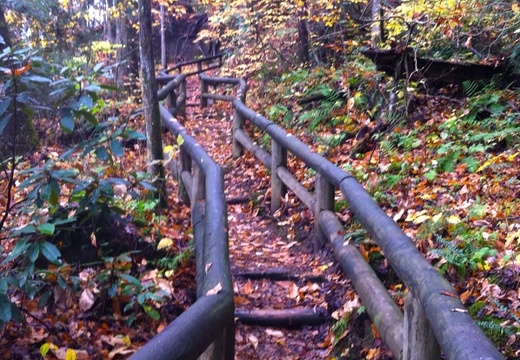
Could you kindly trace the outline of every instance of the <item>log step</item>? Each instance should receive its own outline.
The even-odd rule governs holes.
[[[310,274],[306,275],[297,275],[293,273],[289,270],[281,268],[274,268],[272,269],[249,271],[243,271],[233,275],[237,277],[241,277],[250,279],[255,280],[264,279],[268,279],[274,281],[309,281],[315,283],[322,283],[327,280],[321,275],[314,275]]]
[[[241,323],[253,325],[278,327],[295,328],[307,325],[319,325],[328,321],[328,317],[324,308],[294,308],[293,309],[271,310],[261,310],[257,309],[251,310],[235,310],[235,316]]]

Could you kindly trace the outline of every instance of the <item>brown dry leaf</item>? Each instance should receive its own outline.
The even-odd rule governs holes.
[[[255,350],[257,349],[258,343],[259,341],[257,337],[251,334],[248,337],[249,342],[252,344]]]
[[[129,349],[124,347],[120,347],[113,350],[109,353],[108,357],[110,360],[115,359],[124,359],[128,358],[128,355],[135,353],[136,350],[134,349]]]
[[[273,336],[274,337],[283,338],[284,336],[283,332],[278,330],[276,330],[266,329],[265,331],[267,335]]]
[[[80,309],[84,312],[90,309],[94,305],[95,301],[95,297],[91,290],[87,288],[85,288],[81,294],[79,300],[79,305]]]
[[[248,280],[246,284],[242,287],[242,291],[241,291],[244,295],[248,295],[252,294],[255,290],[253,286],[251,281]]]
[[[238,305],[246,305],[250,303],[250,302],[246,297],[242,296],[235,296],[234,299],[234,303]]]
[[[289,289],[288,297],[292,299],[297,299],[299,296],[299,289],[297,285],[293,282],[292,283]]]
[[[207,296],[214,295],[218,294],[222,289],[222,286],[220,282],[214,287],[214,288],[209,290],[206,294]]]

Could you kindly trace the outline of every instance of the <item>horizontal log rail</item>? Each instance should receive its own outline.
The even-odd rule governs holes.
[[[234,360],[234,301],[229,262],[227,208],[224,192],[223,171],[184,128],[166,107],[160,104],[160,113],[163,126],[175,136],[183,139],[175,169],[178,178],[181,197],[191,205],[191,219],[195,249],[197,293],[197,301],[134,354],[130,359],[135,360],[162,360],[215,359]],[[160,100],[173,96],[172,92],[181,88],[188,74],[182,74],[168,77],[158,78],[160,82],[166,82],[166,86],[157,93]],[[182,94],[174,93],[178,102]]]
[[[224,51],[212,56],[192,60],[179,63],[174,66],[169,68],[165,70],[166,74],[177,70],[178,73],[182,73],[182,68],[195,64],[197,65],[197,70],[195,71],[184,73],[189,76],[199,74],[211,69],[215,69],[221,67],[223,62],[223,58],[227,53]],[[204,64],[207,64],[207,67],[204,68]],[[215,59],[217,61],[215,64]]]
[[[414,243],[378,205],[353,176],[321,156],[311,151],[306,145],[277,125],[249,108],[245,104],[246,85],[244,80],[232,78],[213,78],[203,74],[199,76],[201,83],[201,106],[207,106],[207,98],[229,101],[228,97],[216,96],[208,93],[208,85],[232,84],[238,86],[238,91],[232,102],[234,110],[233,121],[233,157],[241,157],[244,148],[254,154],[271,172],[271,210],[273,214],[279,207],[287,188],[291,189],[315,215],[315,235],[317,247],[327,240],[331,244],[336,258],[355,288],[385,343],[397,359],[440,359],[441,349],[445,357],[452,360],[503,359],[501,354],[470,317],[450,284],[423,256],[416,248]],[[346,243],[344,238],[345,230],[333,212],[335,189],[339,189],[358,220],[380,247],[390,265],[408,289],[404,314],[397,306],[381,282],[354,245]],[[315,190],[313,195],[291,175],[286,167],[288,151],[316,171]],[[271,154],[259,146],[243,131],[246,119],[270,136],[272,141]]]

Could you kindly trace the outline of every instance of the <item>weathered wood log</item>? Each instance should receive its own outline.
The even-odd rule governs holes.
[[[335,189],[333,185],[323,176],[319,173],[316,173],[315,178],[315,199],[316,199],[313,210],[314,214],[320,214],[322,210],[327,210],[334,211],[334,203]],[[313,243],[315,252],[319,251],[326,243],[328,240],[326,234],[322,230],[320,226],[314,226],[314,241]]]
[[[226,203],[229,205],[243,204],[249,202],[253,199],[249,196],[244,196],[246,197],[236,197],[234,198],[226,199]]]
[[[349,244],[345,244],[343,227],[333,212],[324,210],[318,215],[318,224],[331,243],[334,251],[334,256],[358,293],[362,302],[380,334],[382,339],[392,352],[396,359],[400,359],[403,351],[403,330],[404,316],[395,303],[373,270],[363,257],[355,246]]]
[[[315,204],[316,200],[315,198],[285,167],[278,167],[277,172],[278,177],[282,180],[285,185],[294,192],[301,201],[312,211],[314,211]]]
[[[319,325],[328,321],[328,318],[326,312],[323,308],[292,308],[294,309],[272,310],[235,310],[235,317],[239,319],[239,321],[245,324],[250,324],[264,326],[273,326],[293,328],[308,325]]]
[[[451,84],[459,84],[467,80],[489,79],[497,74],[505,72],[507,67],[505,63],[494,64],[460,63],[425,58],[414,56],[413,49],[393,49],[389,50],[373,49],[362,50],[362,54],[372,60],[379,71],[383,71],[388,75],[398,79],[409,76],[411,80],[417,81],[425,79],[427,83],[436,86],[443,86]],[[408,74],[405,73],[408,68]]]
[[[404,339],[403,360],[412,360],[416,359],[429,360],[437,360],[441,358],[441,350],[427,319],[424,310],[418,301],[413,296],[409,291],[405,299],[404,310]]]
[[[208,93],[202,93],[201,96],[202,98],[216,100],[223,101],[227,101],[229,102],[234,100],[235,98],[235,96],[227,95],[223,95]]]
[[[291,270],[282,268],[273,268],[269,269],[252,271],[245,271],[235,274],[236,277],[242,277],[254,280],[264,279],[268,279],[274,281],[292,281],[297,282],[302,281],[306,282],[321,283],[326,281],[325,277],[321,275],[315,275],[309,274],[305,275],[298,275],[294,274]]]
[[[286,186],[280,177],[278,173],[278,168],[285,168],[287,163],[287,151],[279,143],[272,139],[271,164],[271,213],[273,214],[280,208],[281,204],[281,199],[285,196],[286,192]]]
[[[253,142],[245,133],[242,129],[236,129],[234,132],[234,139],[244,147],[250,152],[268,168],[271,168],[271,164],[272,158],[270,154],[261,147]]]

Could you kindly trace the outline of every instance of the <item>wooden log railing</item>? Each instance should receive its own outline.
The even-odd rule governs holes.
[[[165,106],[160,105],[162,125],[178,138],[182,138],[176,170],[184,198],[191,205],[191,219],[195,249],[197,294],[197,301],[131,357],[132,360],[164,360],[215,359],[234,360],[234,300],[229,261],[227,211],[224,190],[223,171],[183,127]],[[171,78],[165,87],[158,92],[159,101],[172,96],[172,92],[179,88],[188,75],[182,74]],[[175,106],[179,107],[180,94],[176,94]]]
[[[201,105],[205,106],[203,99],[231,101],[234,109],[233,132],[233,153],[235,157],[241,156],[244,148],[251,152],[267,167],[271,169],[271,209],[273,213],[278,209],[287,188],[291,189],[314,214],[314,223],[317,246],[321,246],[321,241],[328,241],[331,245],[336,258],[356,290],[385,343],[397,359],[415,360],[441,359],[441,350],[445,357],[452,360],[503,359],[502,355],[469,316],[454,289],[422,255],[416,248],[413,242],[377,204],[354,177],[311,150],[297,138],[285,132],[282,128],[245,106],[246,85],[244,80],[229,78],[211,78],[203,74],[199,76],[201,83]],[[333,211],[335,189],[339,189],[358,220],[380,247],[390,265],[408,289],[403,314],[373,270],[354,245],[344,242],[345,230]],[[312,195],[286,168],[287,151],[291,153],[316,172],[315,191]],[[246,119],[272,138],[271,153],[261,148],[243,130]],[[207,93],[208,85],[218,86],[218,84],[233,84],[238,86],[238,95],[232,100],[220,95]]]
[[[182,69],[188,66],[195,64],[197,65],[197,70],[185,73],[187,76],[199,74],[209,70],[218,68],[222,66],[223,62],[223,58],[227,53],[224,51],[213,56],[201,58],[179,63],[174,66],[169,68],[164,71],[169,74],[170,72],[177,71],[179,74],[182,73]],[[206,64],[206,67],[203,66]]]

